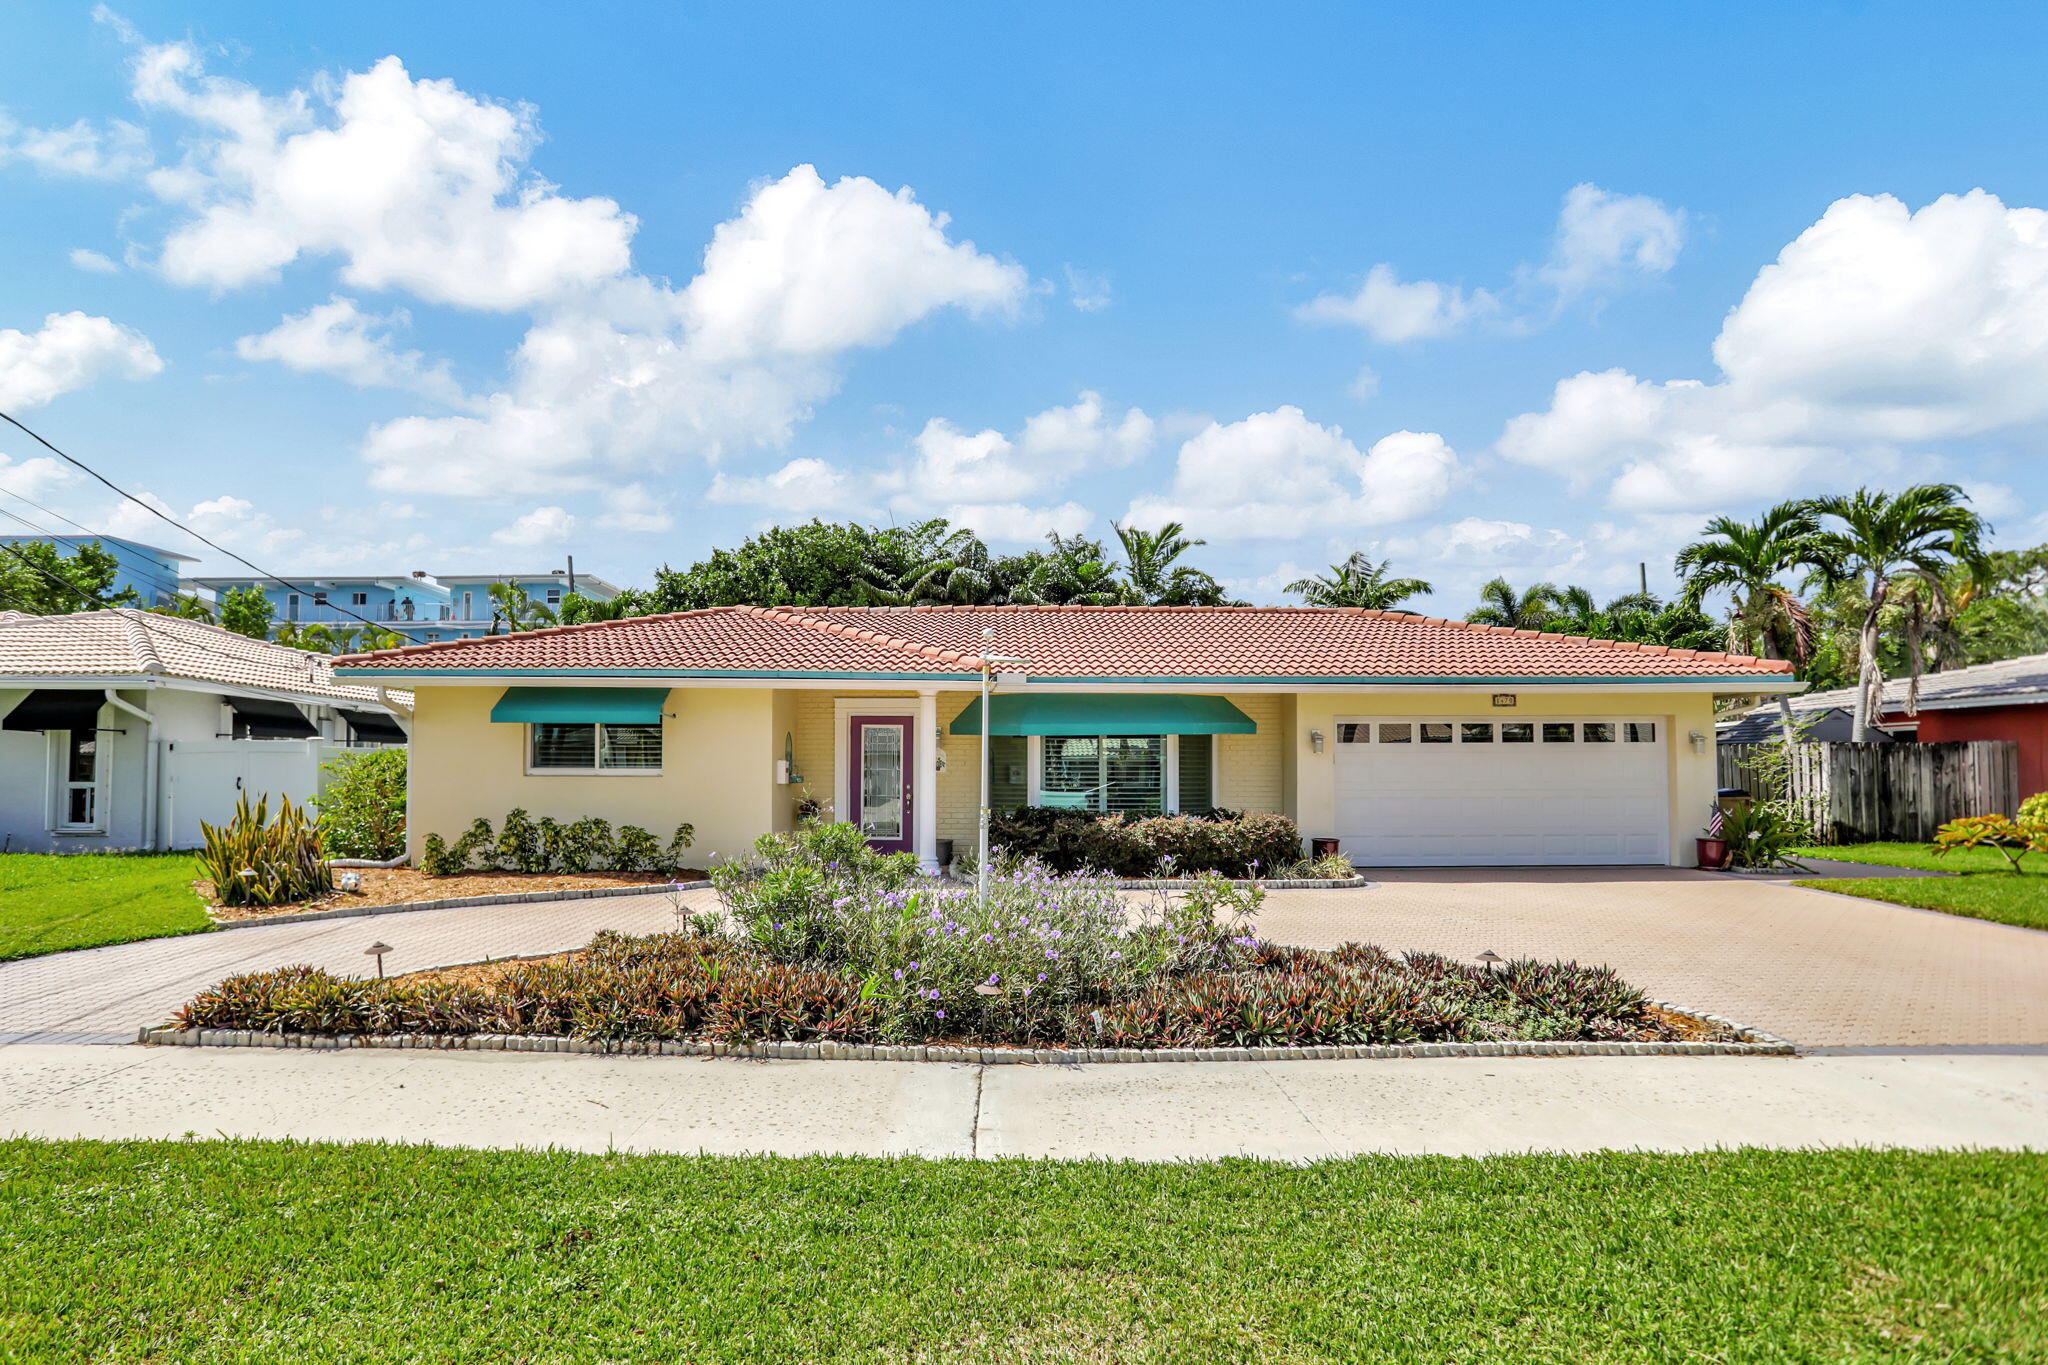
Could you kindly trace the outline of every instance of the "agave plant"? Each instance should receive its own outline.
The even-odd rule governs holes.
[[[222,827],[201,823],[205,846],[197,856],[198,873],[212,883],[218,901],[225,906],[268,907],[312,898],[332,890],[332,871],[324,860],[318,823],[284,796],[274,823],[269,818],[269,795],[260,797],[252,809],[246,791],[239,800],[233,817]]]

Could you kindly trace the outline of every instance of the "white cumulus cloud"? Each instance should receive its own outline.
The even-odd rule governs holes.
[[[1444,500],[1459,475],[1459,458],[1439,434],[1402,431],[1389,434],[1363,453],[1336,427],[1318,425],[1296,407],[1285,406],[1228,424],[1212,423],[1181,446],[1171,487],[1165,494],[1141,496],[1132,502],[1126,519],[1147,525],[1179,519],[1197,533],[1216,540],[1275,539],[1398,523],[1425,515]]]
[[[69,251],[67,259],[74,268],[89,273],[109,274],[118,272],[120,267],[117,262],[102,253],[84,248],[77,248]]]
[[[198,52],[183,42],[144,47],[135,61],[134,96],[147,109],[182,117],[193,128],[182,163],[153,172],[148,182],[160,198],[188,212],[163,243],[159,266],[173,282],[229,290],[274,277],[282,267],[305,255],[337,255],[343,282],[361,289],[404,289],[424,299],[484,310],[520,309],[610,280],[627,270],[634,219],[609,198],[570,198],[526,168],[540,135],[534,110],[480,99],[443,80],[415,79],[395,56],[321,86],[272,98],[239,81],[206,74]]]
[[[335,295],[326,303],[285,318],[269,332],[238,338],[235,351],[244,359],[276,362],[301,372],[330,374],[358,387],[387,387],[411,390],[447,403],[461,403],[464,398],[445,361],[431,362],[419,351],[400,349],[391,333],[410,325],[410,315],[401,309],[382,314],[364,313],[354,299]]]
[[[101,124],[82,119],[60,129],[17,126],[0,113],[0,163],[17,158],[48,174],[100,180],[127,179],[149,168],[152,157],[145,129],[120,119]]]
[[[1484,323],[1519,329],[1532,327],[1573,301],[1595,299],[1642,280],[1657,278],[1673,268],[1684,242],[1687,215],[1651,197],[1613,193],[1584,182],[1566,193],[1546,260],[1519,268],[1511,285],[1499,290],[1460,287],[1429,280],[1403,281],[1392,264],[1373,265],[1355,292],[1321,295],[1298,307],[1296,316],[1305,321],[1356,326],[1374,341],[1389,345],[1446,336]]]
[[[1499,444],[1507,457],[1564,475],[1581,487],[1604,482],[1613,505],[1639,510],[1700,510],[1784,495],[1821,478],[1882,472],[1913,458],[1913,447],[2029,428],[2048,422],[2048,213],[2006,204],[1982,190],[1940,198],[1915,212],[1893,196],[1853,196],[1836,202],[1759,274],[1714,341],[1718,380],[1647,381],[1619,369],[1564,378],[1547,409],[1510,420]]]
[[[550,505],[538,507],[491,533],[491,540],[497,544],[516,547],[533,547],[562,543],[574,531],[578,520],[561,506]]]
[[[164,363],[147,337],[108,319],[76,312],[49,314],[35,333],[0,327],[0,408],[15,410],[33,408],[110,375],[136,380],[149,378],[162,371]]]

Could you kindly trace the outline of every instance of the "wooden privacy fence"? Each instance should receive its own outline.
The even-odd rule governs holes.
[[[2017,744],[2011,740],[1930,743],[1809,743],[1792,746],[1786,797],[1805,818],[1822,842],[1836,844],[1876,841],[1928,842],[1941,824],[1963,816],[2014,812],[2023,794],[2019,791]],[[1760,799],[1772,795],[1753,764],[1761,752],[1776,746],[1762,744],[1719,745],[1718,766],[1720,786],[1745,788]]]

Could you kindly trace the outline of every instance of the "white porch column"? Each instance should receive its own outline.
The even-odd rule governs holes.
[[[937,873],[937,798],[939,737],[935,688],[919,688],[913,760],[916,766],[913,801],[913,834],[915,849],[921,868],[928,873]]]

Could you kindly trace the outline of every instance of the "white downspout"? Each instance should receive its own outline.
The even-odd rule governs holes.
[[[145,709],[139,708],[121,699],[112,687],[102,689],[107,703],[138,718],[145,726],[145,749],[143,829],[142,843],[153,852],[159,849],[158,837],[161,796],[160,785],[160,766],[154,717]]]

